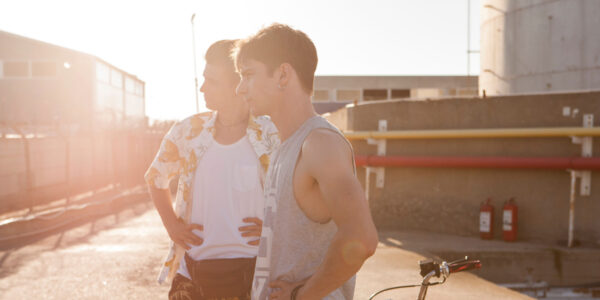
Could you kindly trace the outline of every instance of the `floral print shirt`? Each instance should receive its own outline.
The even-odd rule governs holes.
[[[191,193],[196,167],[204,154],[214,140],[216,112],[207,112],[194,115],[174,125],[165,136],[162,141],[159,151],[145,174],[145,181],[152,187],[160,189],[168,189],[170,181],[179,174],[179,179],[175,204],[175,212],[179,219],[189,225],[191,216],[192,197]],[[268,168],[270,160],[270,155],[280,143],[279,136],[276,128],[267,116],[256,117],[250,116],[248,124],[247,135],[251,144],[257,155],[262,167],[262,182]],[[158,282],[162,283],[167,279],[172,279],[177,271],[185,250],[171,241],[169,252],[158,277]]]

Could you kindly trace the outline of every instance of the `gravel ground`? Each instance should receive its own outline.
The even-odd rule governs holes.
[[[56,232],[44,238],[19,245],[2,245],[0,252],[0,299],[166,299],[169,285],[158,285],[155,280],[163,257],[167,253],[168,237],[150,201],[134,205],[118,213],[84,223],[77,227],[63,232]],[[365,299],[376,290],[394,285],[419,283],[420,279],[417,261],[425,257],[420,254],[389,243],[381,243],[374,257],[368,260],[358,274],[355,299]],[[452,275],[446,284],[430,288],[427,299],[532,299],[494,284],[469,273]],[[418,292],[417,287],[384,294],[376,299],[415,299]]]
[[[0,299],[145,299],[166,299],[169,285],[158,285],[155,280],[163,257],[166,253],[168,245],[168,238],[160,222],[158,215],[151,207],[149,201],[132,207],[115,214],[99,219],[61,233],[57,233],[22,247],[0,251]]]

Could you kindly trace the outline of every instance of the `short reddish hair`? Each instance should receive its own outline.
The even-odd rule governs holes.
[[[303,32],[282,24],[275,23],[262,29],[255,34],[245,39],[237,41],[233,54],[236,66],[239,71],[239,65],[242,60],[252,59],[265,64],[271,73],[283,63],[289,63],[294,69],[298,75],[302,88],[311,95],[313,90],[314,76],[318,60],[316,48],[310,38]]]

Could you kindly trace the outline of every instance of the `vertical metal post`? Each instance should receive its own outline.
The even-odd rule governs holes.
[[[198,85],[197,68],[196,55],[195,34],[194,21],[195,17],[195,13],[194,13],[191,18],[192,33],[193,49],[194,70],[195,91],[196,105],[196,113],[199,113],[199,108],[198,89],[199,89]]]
[[[377,168],[376,169],[376,187],[379,188],[383,188],[384,184],[385,167],[379,167]],[[385,156],[386,154],[387,144],[387,140],[385,139],[380,139],[376,141],[377,147],[377,155],[380,156]],[[387,131],[387,120],[379,120],[378,125],[378,131]]]
[[[26,194],[29,199],[30,206],[29,208],[29,212],[32,213],[34,209],[35,203],[34,197],[32,192],[33,184],[32,180],[31,159],[31,152],[29,142],[25,135],[21,134],[24,142],[25,153],[26,173]]]
[[[364,101],[364,88],[361,88],[360,91],[359,103],[365,102]]]
[[[66,196],[65,208],[69,205],[70,201],[71,191],[70,168],[70,134],[68,131],[65,140],[65,177],[67,191]]]
[[[32,213],[35,205],[33,197],[31,190],[33,185],[32,180],[31,165],[31,161],[30,146],[26,136],[18,127],[12,126],[13,130],[19,134],[23,142],[24,153],[25,171],[25,183],[26,197],[29,202],[29,213]]]
[[[376,188],[383,188],[385,180],[385,167],[372,167],[366,166],[366,176],[365,187],[366,199],[369,200],[370,188],[370,174],[375,172],[376,176],[375,184]],[[370,145],[377,145],[377,155],[382,156],[386,155],[386,151],[387,139],[378,139],[368,138],[366,142]],[[378,131],[387,131],[387,120],[378,120]]]
[[[570,249],[573,245],[574,235],[574,229],[575,207],[575,203],[576,191],[575,193],[576,187],[577,171],[572,170],[570,171],[571,179],[570,195],[569,210],[569,218],[568,241],[568,246]]]
[[[96,142],[100,135],[99,131],[95,130],[92,132],[91,141],[91,147],[92,161],[91,168],[92,166],[91,184],[92,194],[95,195],[97,186],[97,181],[99,180],[97,164],[96,155],[97,151],[96,146]]]
[[[587,170],[582,170],[584,171],[579,171],[581,180],[580,183],[580,196],[591,196],[591,171]],[[590,136],[581,138],[582,152],[582,157],[592,157],[593,151],[592,153],[593,138]],[[594,114],[583,114],[583,127],[588,128],[593,127],[594,118]]]
[[[367,166],[365,169],[365,198],[368,202],[370,198],[370,186],[371,182],[370,181],[371,169],[372,168]]]

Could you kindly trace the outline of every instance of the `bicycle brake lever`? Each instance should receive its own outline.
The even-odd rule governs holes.
[[[448,265],[454,264],[462,262],[466,262],[468,260],[468,256],[464,256],[464,258],[453,261],[448,263]]]

